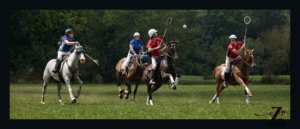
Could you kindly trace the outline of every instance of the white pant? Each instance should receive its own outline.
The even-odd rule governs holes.
[[[152,65],[152,70],[155,70],[157,66],[157,58],[160,56],[153,56],[151,57]]]
[[[128,53],[127,57],[122,66],[121,65],[121,69],[125,70],[126,66],[127,67],[130,60],[130,55],[132,54]]]
[[[235,58],[231,58],[229,56],[228,58],[226,54],[226,58],[225,65],[226,65],[225,68],[225,72],[228,73],[230,68],[230,63],[238,59],[243,58],[239,55]]]
[[[58,50],[58,54],[57,59],[60,59],[61,60],[63,55],[70,55],[72,53],[68,52],[65,52]]]

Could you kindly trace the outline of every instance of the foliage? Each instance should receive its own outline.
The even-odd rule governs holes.
[[[144,51],[149,39],[148,30],[154,28],[158,30],[158,36],[162,37],[166,27],[165,23],[168,17],[172,17],[173,21],[168,30],[164,41],[178,41],[179,61],[175,62],[176,72],[185,75],[199,75],[204,76],[209,79],[215,67],[225,62],[225,55],[229,43],[228,36],[232,34],[237,34],[238,40],[243,41],[245,26],[243,19],[244,15],[249,15],[252,20],[248,27],[246,44],[248,49],[254,49],[258,70],[250,70],[250,75],[275,74],[289,74],[290,65],[290,26],[289,24],[290,10],[10,10],[10,83],[18,83],[19,79],[36,82],[41,82],[44,69],[48,61],[57,57],[58,41],[64,34],[65,29],[70,28],[75,31],[74,37],[84,48],[89,56],[99,60],[100,66],[95,65],[89,58],[85,64],[79,64],[79,69],[84,83],[111,83],[116,81],[115,66],[120,59],[126,56],[129,49],[129,43],[133,38],[133,33],[138,32],[141,34],[140,39],[143,43]],[[187,29],[182,28],[183,24],[187,25]]]

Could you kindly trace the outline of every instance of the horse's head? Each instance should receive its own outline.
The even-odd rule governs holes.
[[[244,58],[245,58],[247,63],[250,64],[252,69],[256,69],[255,57],[253,53],[254,49],[250,50],[246,50],[244,53]]]
[[[177,46],[179,42],[179,41],[176,42],[172,41],[168,42],[170,41],[166,42],[168,43],[168,53],[170,53],[175,62],[176,61],[178,60],[178,48],[177,50],[178,47]]]
[[[75,45],[75,51],[74,49],[76,56],[76,58],[79,59],[81,64],[84,64],[86,60],[84,55],[85,53],[85,51],[81,45]]]

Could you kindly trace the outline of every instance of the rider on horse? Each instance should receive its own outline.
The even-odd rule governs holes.
[[[59,42],[58,41],[58,45],[60,45],[59,49],[58,50],[58,54],[55,67],[53,70],[54,73],[57,73],[58,71],[58,67],[62,59],[63,54],[64,55],[68,55],[72,54],[70,52],[72,46],[77,44],[80,42],[75,41],[73,34],[74,33],[75,33],[72,29],[68,29],[66,30],[65,31],[65,36],[62,36]]]
[[[157,66],[157,61],[159,56],[163,54],[160,51],[160,47],[162,43],[163,45],[164,41],[162,39],[157,37],[157,30],[154,29],[150,29],[148,32],[148,34],[150,38],[150,39],[147,45],[148,50],[151,54],[150,57],[151,55],[152,67],[150,75],[151,73],[151,82],[150,80],[149,84],[155,84],[154,78],[155,76],[154,77],[155,73],[155,70]]]
[[[133,55],[138,55],[143,52],[143,43],[139,40],[140,36],[139,32],[135,32],[133,36],[134,38],[134,39],[130,41],[129,45],[130,49],[127,56],[126,61],[125,59],[124,64],[122,68],[124,72],[123,71],[123,75],[125,75],[127,71],[128,64],[130,60],[130,56]]]
[[[229,38],[231,42],[228,47],[228,50],[226,56],[225,70],[223,86],[226,88],[227,86],[227,81],[230,75],[229,72],[230,67],[230,63],[236,60],[243,58],[239,55],[242,50],[245,51],[245,44],[241,43],[243,42],[237,41],[236,42],[237,38],[236,35],[232,34]]]

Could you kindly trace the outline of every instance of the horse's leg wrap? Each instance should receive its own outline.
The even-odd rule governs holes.
[[[246,96],[246,102],[249,103],[249,96],[248,95],[244,95]]]
[[[176,77],[175,80],[175,86],[176,84],[177,86],[178,82],[179,77]]]
[[[172,75],[169,75],[169,77],[171,81],[172,84],[176,83],[175,82]]]
[[[155,70],[151,69],[151,73],[149,74],[151,74],[150,78],[151,82],[151,84],[155,84]]]

